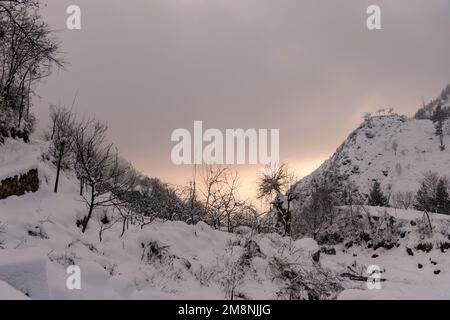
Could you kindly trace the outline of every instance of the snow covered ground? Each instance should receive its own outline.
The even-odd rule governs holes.
[[[380,289],[375,289],[369,290],[366,283],[362,282],[350,289],[355,283],[348,285],[349,289],[342,292],[338,298],[343,300],[352,299],[450,299],[450,262],[449,253],[443,253],[438,250],[433,250],[429,253],[425,253],[420,251],[414,251],[414,256],[409,256],[403,245],[398,248],[390,249],[392,250],[379,249],[375,251],[371,249],[364,249],[357,247],[343,251],[338,249],[336,256],[330,256],[324,255],[322,258],[323,265],[334,270],[344,270],[348,266],[352,266],[356,263],[360,266],[364,266],[363,270],[366,276],[369,276],[366,272],[368,266],[374,265],[379,267],[383,271],[380,277],[387,280],[380,283]]]
[[[342,244],[335,246],[336,255],[321,254],[317,263],[319,247],[313,239],[292,240],[275,234],[254,234],[250,229],[241,228],[234,234],[217,231],[202,223],[193,226],[180,222],[166,222],[156,221],[143,229],[132,227],[120,238],[121,225],[117,225],[103,234],[103,242],[99,240],[99,215],[92,220],[85,235],[76,226],[76,220],[86,214],[86,207],[79,201],[77,180],[69,173],[63,173],[59,191],[56,195],[52,190],[56,170],[40,156],[46,145],[38,141],[27,145],[9,139],[4,145],[0,145],[0,169],[5,176],[16,164],[17,169],[31,166],[39,169],[40,188],[37,192],[0,200],[0,295],[0,299],[228,299],[287,299],[291,298],[356,299],[397,299],[401,298],[450,299],[450,254],[436,246],[444,239],[445,230],[434,240],[435,248],[427,253],[414,249],[419,239],[410,222],[423,216],[419,212],[389,209],[388,213],[402,221],[407,232],[398,247],[388,250],[381,248],[375,250],[359,246],[346,247]],[[378,265],[383,272],[380,290],[368,290],[366,281],[353,281],[341,275],[350,268],[360,271],[361,275],[370,276],[366,271],[369,265]],[[72,264],[79,266],[81,273],[81,289],[70,290],[66,282],[72,274],[66,272]],[[436,228],[448,228],[448,217],[437,215],[431,217]],[[311,287],[319,289],[311,292],[301,286],[299,279],[307,279]],[[385,210],[380,208],[367,208],[373,216],[381,216]],[[406,251],[413,247],[413,257]]]
[[[65,299],[219,299],[230,298],[231,294],[242,298],[261,299],[275,299],[287,285],[285,279],[277,279],[273,264],[275,258],[288,264],[297,264],[306,270],[315,270],[312,254],[320,250],[314,240],[306,239],[295,241],[274,234],[257,235],[242,227],[239,234],[230,234],[214,230],[202,222],[194,226],[179,222],[155,222],[143,229],[132,227],[120,238],[121,225],[104,232],[102,242],[99,241],[99,217],[94,217],[85,235],[76,226],[76,220],[86,214],[86,207],[79,200],[77,179],[65,172],[62,177],[59,191],[56,195],[52,190],[56,170],[50,164],[41,161],[40,152],[46,147],[39,141],[28,145],[10,140],[0,148],[2,156],[1,168],[4,163],[10,164],[15,158],[19,168],[25,162],[39,169],[40,188],[37,192],[18,197],[13,196],[0,201],[0,242],[3,249],[0,253],[0,293],[2,298]],[[81,273],[81,290],[69,290],[66,284],[68,277],[67,268],[72,265],[80,266]]]

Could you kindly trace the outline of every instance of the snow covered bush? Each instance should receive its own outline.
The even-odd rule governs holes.
[[[386,208],[381,215],[377,217],[372,217],[372,222],[370,223],[371,237],[370,244],[375,251],[378,248],[382,247],[386,249],[391,249],[397,245],[400,238],[400,225],[396,219],[387,212]]]
[[[163,262],[168,259],[170,259],[171,256],[168,250],[169,246],[165,246],[160,244],[156,241],[149,241],[151,242],[144,244],[143,242],[142,245],[143,249],[142,254],[141,261],[145,261],[147,263],[152,263],[156,261]]]
[[[72,265],[76,265],[76,261],[77,257],[76,257],[75,253],[71,252],[63,251],[65,252],[53,252],[49,253],[48,257],[50,261],[55,262],[61,265],[66,269],[68,267]]]
[[[417,232],[420,237],[421,240],[428,239],[433,235],[433,228],[432,224],[431,219],[428,213],[424,213],[422,217],[415,220],[416,228],[417,228]]]
[[[348,206],[344,207],[340,207],[336,214],[333,224],[327,227],[320,233],[316,239],[320,245],[334,245],[343,243],[346,248],[350,248],[354,245],[367,246],[375,250],[381,247],[387,249],[391,249],[396,246],[400,238],[402,223],[398,221],[387,212],[387,210],[382,211],[377,215],[373,215],[365,206]]]
[[[435,219],[433,214],[423,213],[423,216],[411,221],[411,232],[409,232],[407,241],[410,246],[422,251],[428,252],[434,249],[441,249],[442,252],[446,252],[450,247],[450,221],[445,219]]]
[[[371,239],[369,223],[367,214],[363,211],[363,207],[359,206],[347,206],[338,208],[334,219],[334,223],[325,228],[323,232],[319,233],[316,240],[321,245],[334,245],[345,242],[346,247],[355,244],[360,244]]]
[[[330,271],[325,269],[318,265],[312,269],[307,269],[295,264],[290,263],[282,258],[278,257],[273,257],[270,262],[270,267],[275,278],[286,283],[286,284],[282,289],[277,292],[278,299],[287,300],[326,300],[335,299],[337,296],[343,289],[337,277]]]
[[[242,249],[230,242],[226,249],[224,257],[224,267],[222,275],[220,278],[220,282],[224,288],[225,294],[225,298],[230,300],[234,300],[238,297],[239,298],[245,298],[245,295],[244,295],[238,291],[238,287],[242,285],[244,276],[246,269],[250,266],[249,259],[251,259],[251,255],[247,255],[244,259],[244,255],[239,254]]]
[[[26,226],[27,233],[28,235],[33,237],[37,237],[41,239],[49,239],[49,238],[42,224],[40,223],[36,224],[30,224]]]

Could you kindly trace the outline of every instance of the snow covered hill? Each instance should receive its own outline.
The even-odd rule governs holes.
[[[392,195],[398,192],[410,192],[416,193],[424,174],[431,171],[450,178],[450,131],[446,130],[444,140],[449,146],[442,152],[439,146],[439,138],[435,134],[435,128],[433,122],[427,119],[421,120],[411,119],[397,115],[387,115],[383,116],[377,116],[363,122],[346,140],[337,150],[333,156],[314,172],[297,183],[296,188],[299,192],[307,192],[313,179],[319,179],[326,171],[335,170],[341,178],[342,183],[350,181],[355,183],[363,198],[367,198],[369,192],[375,180],[380,182],[383,191]],[[447,129],[450,124],[447,120]]]

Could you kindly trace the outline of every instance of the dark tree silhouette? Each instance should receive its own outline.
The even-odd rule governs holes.
[[[389,205],[388,200],[381,190],[380,183],[376,180],[373,185],[369,195],[368,204],[371,206],[376,206],[385,207]]]

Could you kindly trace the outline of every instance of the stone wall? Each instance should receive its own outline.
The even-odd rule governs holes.
[[[26,173],[7,178],[1,181],[0,182],[0,199],[4,199],[13,195],[18,196],[24,195],[27,192],[36,192],[39,188],[39,178],[37,169],[31,169]]]

